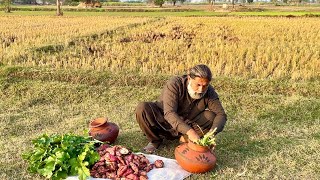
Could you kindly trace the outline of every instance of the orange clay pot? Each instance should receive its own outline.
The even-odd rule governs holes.
[[[92,120],[89,124],[89,135],[93,137],[95,139],[104,142],[114,143],[119,133],[119,127],[114,123],[110,122],[109,123],[107,118],[99,118]]]
[[[193,173],[202,173],[207,172],[211,170],[215,167],[216,163],[216,158],[214,154],[210,151],[209,147],[203,146],[198,145],[190,141],[188,143],[184,143],[175,148],[175,158],[180,166],[187,171]]]

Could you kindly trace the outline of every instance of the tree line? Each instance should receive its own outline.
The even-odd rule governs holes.
[[[11,5],[14,4],[23,4],[38,5],[42,5],[55,4],[57,7],[57,15],[62,15],[62,13],[61,8],[62,4],[67,5],[77,5],[81,2],[83,2],[87,4],[93,4],[97,1],[102,2],[120,2],[120,0],[0,0],[0,4],[1,4],[3,10],[8,13],[11,12]],[[186,2],[190,2],[193,0],[133,0],[131,1],[129,0],[128,3],[132,2],[139,3],[145,3],[157,5],[157,6],[162,7],[165,2],[170,3],[174,6],[179,2],[182,4]],[[217,2],[220,2],[231,3],[235,6],[235,3],[253,3],[254,1],[258,2],[261,0],[204,0],[203,4],[204,3],[208,3],[212,5],[213,5]],[[320,3],[320,0],[269,0],[270,3],[275,3],[273,4],[282,3],[286,4],[289,3],[293,3],[297,4],[304,3]]]

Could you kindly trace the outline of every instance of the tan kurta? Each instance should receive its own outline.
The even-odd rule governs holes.
[[[185,76],[174,77],[169,80],[164,87],[158,100],[156,103],[157,105],[163,112],[164,119],[171,125],[173,129],[185,135],[187,131],[192,128],[190,122],[195,122],[193,119],[198,115],[206,110],[212,111],[215,115],[214,119],[210,120],[212,122],[203,122],[209,120],[201,119],[197,119],[196,123],[202,128],[209,123],[211,123],[212,128],[217,127],[217,132],[222,131],[227,119],[226,114],[222,106],[218,96],[214,89],[210,84],[208,87],[208,89],[204,97],[196,100],[191,98],[189,94],[187,89],[188,83],[187,75],[183,75]]]
[[[176,139],[180,137],[180,135],[185,135],[188,130],[192,128],[197,132],[200,137],[202,136],[211,129],[217,128],[216,134],[222,131],[226,122],[226,115],[217,95],[213,87],[210,84],[205,95],[202,99],[195,100],[190,97],[187,90],[187,75],[179,77],[174,77],[167,82],[163,89],[158,101],[154,102],[142,102],[137,105],[136,112],[136,119],[141,129],[151,143],[152,142],[157,148],[164,138],[169,139]]]

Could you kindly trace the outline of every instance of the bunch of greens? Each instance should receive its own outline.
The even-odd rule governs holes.
[[[216,145],[215,138],[216,127],[214,130],[207,132],[209,133],[204,134],[204,136],[195,143],[202,146],[212,146]]]
[[[86,179],[90,174],[89,167],[99,160],[99,154],[95,150],[94,144],[98,142],[96,140],[92,141],[90,137],[77,136],[72,134],[58,135],[53,135],[49,136],[45,134],[31,141],[34,146],[33,150],[28,151],[22,155],[23,159],[27,160],[29,164],[28,171],[32,173],[37,173],[51,179],[63,179],[70,175],[77,175],[80,180]]]

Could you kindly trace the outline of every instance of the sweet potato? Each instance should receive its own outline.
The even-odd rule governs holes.
[[[133,160],[135,156],[131,153],[131,154],[125,156],[124,159],[129,162],[133,162],[131,161]]]
[[[105,164],[106,163],[102,161],[98,161],[94,166],[99,167],[97,166],[101,166]]]
[[[99,153],[101,157],[100,160],[93,165],[90,171],[90,175],[95,178],[99,178],[120,179],[118,180],[126,179],[143,180],[148,179],[147,173],[155,167],[159,168],[165,166],[162,160],[156,160],[153,165],[143,154],[135,154],[131,152],[126,148],[118,145],[112,147],[110,146],[105,146],[101,147]]]
[[[108,179],[115,179],[117,176],[118,175],[114,172],[107,172],[106,175]]]
[[[128,168],[128,166],[124,165],[125,166],[120,166],[117,171],[117,176],[119,177],[123,176],[123,175],[126,171]]]
[[[134,164],[139,165],[140,163],[144,163],[142,162],[137,159],[133,159],[132,161]]]
[[[142,170],[143,171],[139,171],[138,175],[141,176],[147,176],[147,172]]]
[[[139,176],[139,180],[148,180],[148,177],[143,175],[141,176]]]
[[[108,147],[110,148],[106,148],[106,151],[110,153],[111,155],[115,155],[115,147]]]
[[[118,156],[119,163],[123,165],[127,165],[123,158],[120,156]]]
[[[128,169],[124,172],[122,176],[125,177],[128,175],[133,173],[134,172],[129,166]]]
[[[97,168],[97,172],[100,174],[104,174],[108,171],[106,167],[102,166],[100,166]]]
[[[125,177],[132,180],[139,180],[138,176],[137,176],[134,174],[130,174]]]
[[[105,157],[105,161],[108,162],[115,162],[119,159],[117,157],[109,153],[106,153],[104,157]]]
[[[138,175],[139,170],[138,166],[132,162],[130,162],[130,166],[136,175],[137,173]]]
[[[109,171],[116,171],[118,167],[116,162],[108,162],[110,163],[106,163],[106,166]]]
[[[145,162],[146,164],[150,164],[149,160],[144,156],[142,158],[141,156],[140,162]]]
[[[104,144],[100,145],[100,147],[96,150],[99,151],[103,151],[111,146],[107,144]]]
[[[164,164],[165,163],[161,160],[157,160],[154,162],[154,166],[157,168],[163,168]]]
[[[129,153],[129,150],[127,148],[121,147],[123,148],[119,149],[119,152],[123,155],[125,155]]]
[[[153,164],[149,164],[143,169],[148,172],[153,169],[154,164],[153,166]]]

